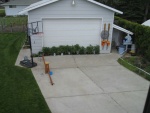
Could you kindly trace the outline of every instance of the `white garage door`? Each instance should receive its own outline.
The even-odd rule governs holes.
[[[45,47],[49,47],[63,45],[73,45],[78,44],[85,47],[90,45],[90,44],[94,46],[95,45],[100,45],[100,41],[101,23],[101,19],[44,19],[43,22],[44,40],[44,45]]]

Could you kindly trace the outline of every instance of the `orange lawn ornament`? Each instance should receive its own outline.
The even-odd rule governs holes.
[[[101,44],[103,48],[105,46],[106,42],[106,40],[103,40]]]
[[[110,41],[106,41],[108,47],[109,45],[110,47]]]

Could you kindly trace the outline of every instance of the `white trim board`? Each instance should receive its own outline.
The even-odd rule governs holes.
[[[94,4],[96,4],[105,8],[113,11],[120,14],[123,14],[123,12],[113,8],[103,4],[95,1],[93,0],[86,0]]]
[[[103,17],[43,17],[45,18],[41,18],[41,20],[46,19],[102,19],[103,21]]]
[[[17,14],[23,14],[30,11],[38,8],[52,3],[54,2],[61,1],[59,0],[43,0],[32,4],[24,9]],[[99,3],[93,0],[87,0],[87,1],[100,6],[110,10],[117,13],[122,14],[124,13],[118,10],[108,6],[101,3]]]
[[[60,0],[43,0],[32,4],[24,9],[17,14],[23,14],[30,11],[38,8],[52,3],[59,1]]]
[[[113,28],[114,28],[120,31],[124,32],[128,34],[133,35],[133,32],[132,32],[121,27],[114,24],[113,23]]]

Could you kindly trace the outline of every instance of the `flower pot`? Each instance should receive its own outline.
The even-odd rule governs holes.
[[[95,51],[93,51],[93,54],[95,54]]]
[[[79,53],[79,51],[76,51],[77,56]]]

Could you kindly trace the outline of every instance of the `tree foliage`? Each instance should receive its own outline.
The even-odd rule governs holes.
[[[150,0],[129,0],[131,1],[125,0],[97,0],[95,1],[100,2],[104,4],[108,5],[124,12],[124,14],[122,15],[117,15],[125,19],[139,23],[142,23],[148,19],[150,19]]]

